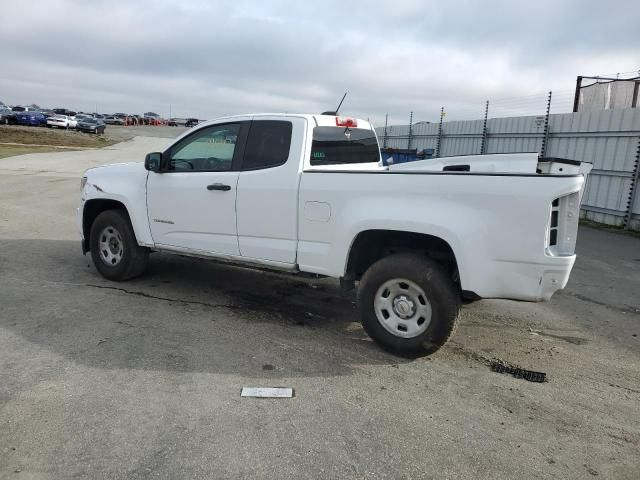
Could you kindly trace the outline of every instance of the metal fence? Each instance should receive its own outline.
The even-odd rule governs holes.
[[[582,217],[597,222],[640,231],[640,196],[637,192],[640,172],[640,108],[627,108],[623,109],[534,116],[527,116],[433,123],[420,122],[410,125],[395,125],[378,128],[377,133],[384,146],[394,148],[434,149],[435,156],[445,157],[449,156],[498,153],[537,152],[544,156],[579,160],[593,163],[593,169],[588,179],[581,213]]]

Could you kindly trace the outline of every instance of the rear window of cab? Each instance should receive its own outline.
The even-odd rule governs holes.
[[[310,164],[314,166],[347,164],[366,163],[377,163],[380,157],[380,153],[374,130],[345,127],[319,126],[314,128]]]

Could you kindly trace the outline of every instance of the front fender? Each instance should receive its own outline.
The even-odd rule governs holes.
[[[82,193],[81,206],[83,210],[86,203],[90,201],[99,199],[116,201],[124,205],[129,215],[136,238],[139,244],[145,246],[153,246],[153,241],[150,230],[147,213],[146,190],[147,171],[142,163],[132,163],[128,164],[115,164],[88,170],[85,174],[87,180]]]

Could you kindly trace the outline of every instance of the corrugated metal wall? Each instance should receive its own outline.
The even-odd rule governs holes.
[[[640,193],[633,192],[632,188],[638,189],[638,159],[640,152],[640,108],[622,109],[550,115],[548,139],[545,156],[567,158],[593,163],[594,168],[589,178],[583,203],[583,216],[593,221],[618,226],[624,225],[626,220],[630,228],[640,230]],[[544,136],[544,116],[527,116],[490,119],[487,122],[486,153],[541,152]],[[440,142],[440,156],[480,154],[483,135],[483,120],[478,120],[444,122]],[[410,139],[408,125],[395,125],[387,128],[386,146],[396,148],[407,148],[410,140],[412,149],[437,148],[439,124],[418,123],[413,125]],[[380,127],[377,131],[382,144],[384,132]]]

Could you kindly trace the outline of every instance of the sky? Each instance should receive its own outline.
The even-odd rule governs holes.
[[[383,124],[387,112],[391,123],[407,122],[410,110],[414,112],[414,121],[437,121],[442,105],[449,119],[480,118],[488,98],[492,114],[511,109],[517,115],[531,108],[543,114],[547,90],[554,90],[554,108],[566,108],[571,103],[577,75],[602,75],[640,70],[640,2],[635,0],[611,2],[583,0],[528,1],[388,0],[381,2],[324,0],[320,1],[109,0],[75,1],[0,0],[0,100],[10,105],[35,103],[46,108],[64,107],[84,111],[141,113],[153,110],[163,116],[213,118],[224,115],[258,112],[314,113],[334,109],[343,93],[349,91],[341,112]]]

